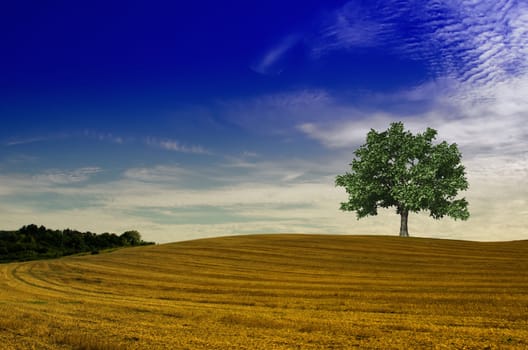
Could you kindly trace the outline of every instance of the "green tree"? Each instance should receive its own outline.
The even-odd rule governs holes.
[[[461,163],[461,155],[456,144],[444,142],[433,144],[437,134],[436,130],[429,128],[423,133],[414,135],[410,132],[405,130],[402,122],[391,123],[389,130],[378,132],[373,129],[368,132],[365,144],[361,146],[354,152],[355,156],[350,165],[352,171],[336,177],[336,186],[344,187],[349,196],[348,201],[341,203],[340,209],[344,211],[355,211],[358,219],[371,215],[377,215],[378,207],[386,208],[395,207],[397,212],[401,217],[400,236],[408,238],[408,212],[429,211],[432,218],[439,219],[447,215],[455,219],[465,220],[469,218],[468,203],[465,198],[457,199],[458,192],[469,188],[465,173],[465,169]]]
[[[141,236],[139,232],[135,230],[131,230],[133,231],[127,231],[123,233],[120,237],[125,245],[129,245],[133,246],[140,245],[142,241]]]

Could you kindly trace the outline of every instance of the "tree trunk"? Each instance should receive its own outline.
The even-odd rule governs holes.
[[[409,237],[408,228],[408,216],[409,212],[408,209],[402,209],[400,213],[401,217],[400,233],[399,236],[402,237]]]

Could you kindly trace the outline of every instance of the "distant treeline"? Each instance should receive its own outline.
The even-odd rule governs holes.
[[[108,233],[98,234],[90,232],[81,232],[69,229],[61,230],[53,230],[32,224],[23,227],[16,231],[0,231],[0,262],[22,261],[39,259],[52,258],[81,253],[87,253],[97,254],[101,250],[124,247],[154,244],[155,243],[142,241],[139,231],[127,231],[120,235],[113,233]]]

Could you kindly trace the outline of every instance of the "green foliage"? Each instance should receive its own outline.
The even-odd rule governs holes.
[[[127,231],[123,233],[120,237],[122,242],[126,244],[127,245],[135,246],[136,245],[140,245],[141,241],[141,237],[139,232],[134,230],[132,231]]]
[[[465,173],[465,169],[461,164],[461,155],[456,144],[449,144],[445,141],[437,144],[433,143],[437,134],[436,130],[429,128],[423,133],[414,135],[410,131],[405,131],[403,122],[391,123],[389,130],[378,132],[372,129],[367,135],[366,143],[355,151],[355,157],[351,164],[351,172],[336,177],[336,186],[345,187],[350,199],[342,203],[340,209],[346,211],[356,211],[358,219],[371,215],[377,215],[377,208],[395,207],[398,214],[428,210],[431,217],[438,219],[447,215],[455,219],[469,219],[468,203],[465,198],[456,199],[458,192],[469,188]]]
[[[24,226],[17,231],[0,231],[0,262],[21,261],[48,258],[53,258],[80,253],[89,252],[96,254],[105,249],[152,244],[141,240],[141,236],[138,231],[128,231],[119,236],[113,233],[104,233],[99,235],[89,232],[81,232],[69,229],[62,230],[53,230],[47,229],[43,226],[32,225]]]

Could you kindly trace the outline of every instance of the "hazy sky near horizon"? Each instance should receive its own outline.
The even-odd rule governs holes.
[[[2,39],[0,53],[0,229],[15,229],[30,222],[49,227],[119,233],[133,228],[141,232],[144,239],[165,242],[220,235],[287,232],[397,235],[400,218],[391,210],[357,221],[354,213],[339,212],[339,203],[348,199],[343,189],[334,187],[335,175],[344,173],[369,129],[384,130],[394,121],[401,121],[415,133],[431,126],[439,131],[438,139],[459,144],[471,188],[463,194],[470,203],[470,221],[432,220],[426,214],[410,215],[409,226],[411,236],[482,240],[528,239],[528,9],[528,1],[429,0],[347,1],[203,1],[185,4],[169,1],[95,1],[29,1],[4,3],[0,16]]]

